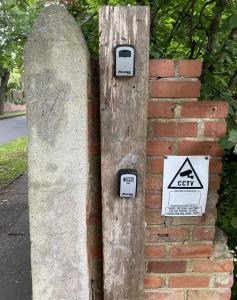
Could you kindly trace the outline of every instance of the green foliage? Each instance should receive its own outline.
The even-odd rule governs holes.
[[[13,99],[9,98],[8,102],[9,102],[13,103],[17,105],[24,105],[26,103],[25,98],[19,99]]]
[[[8,88],[9,90],[14,89],[16,89],[21,90],[22,86],[21,82],[22,78],[22,75],[19,69],[17,68],[18,69],[13,69],[11,72],[10,77],[8,83]]]
[[[237,156],[233,154],[225,155],[224,162],[224,166],[221,186],[220,193],[220,199],[218,207],[218,220],[217,224],[224,230],[228,237],[228,241],[230,249],[232,249],[235,259],[237,259],[237,253],[236,249],[237,245],[237,195],[236,191],[237,181]],[[232,290],[232,299],[237,299],[237,284],[236,281]],[[235,274],[237,273],[235,267]]]
[[[15,69],[22,73],[23,59],[22,53],[24,44],[41,7],[44,1],[38,0],[0,0],[0,115],[3,111],[5,101],[6,101],[8,86],[7,88],[10,71],[11,73],[13,69]]]
[[[23,63],[22,53],[24,44],[39,11],[42,6],[42,1],[30,0],[0,0],[0,26],[1,30],[0,49],[0,65],[7,70],[11,71],[15,68],[21,71]]]

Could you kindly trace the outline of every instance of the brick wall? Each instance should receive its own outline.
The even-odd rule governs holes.
[[[91,287],[92,300],[98,300],[103,299],[103,272],[102,261],[103,257],[102,252],[102,212],[101,193],[100,170],[100,116],[99,112],[100,108],[99,95],[99,85],[98,62],[93,60],[91,60],[89,69],[90,71],[88,82],[88,89],[89,101],[88,106],[89,150],[89,180],[88,203],[88,238],[89,260],[90,269]]]
[[[11,112],[24,111],[26,110],[26,106],[25,104],[23,105],[17,105],[13,103],[7,102],[5,102],[4,107],[4,112]]]
[[[175,62],[171,60],[150,60],[150,99],[148,105],[147,171],[146,192],[146,233],[145,256],[146,261],[144,285],[145,293],[144,300],[209,300],[230,299],[230,289],[233,279],[231,273],[233,269],[233,262],[224,238],[217,238],[215,225],[216,219],[216,207],[222,168],[221,157],[224,153],[218,144],[218,139],[226,134],[226,124],[224,119],[228,113],[228,106],[226,102],[210,101],[197,101],[200,94],[200,82],[198,78],[201,74],[202,66],[201,61],[195,60],[183,60]],[[206,214],[201,217],[161,217],[161,200],[163,161],[163,157],[168,154],[179,155],[211,155],[209,189]]]
[[[146,208],[145,272],[144,285],[144,300],[225,300],[230,299],[230,290],[233,280],[232,272],[233,268],[233,261],[226,244],[226,240],[220,230],[216,230],[215,226],[216,218],[216,206],[218,199],[218,191],[222,169],[221,157],[224,153],[218,144],[219,138],[225,135],[226,129],[225,117],[228,113],[228,106],[225,102],[211,101],[197,101],[200,93],[200,82],[197,78],[201,75],[202,66],[199,60],[184,60],[176,62],[172,60],[150,60],[150,99],[148,105],[147,175],[145,204]],[[161,198],[163,163],[163,157],[168,154],[181,155],[210,155],[210,180],[206,214],[201,217],[161,217]],[[98,300],[103,298],[101,208],[100,171],[100,130],[98,82],[97,63],[93,61],[91,74],[89,80],[89,136],[90,162],[90,183],[88,211],[88,231],[91,273],[91,288],[94,299]]]

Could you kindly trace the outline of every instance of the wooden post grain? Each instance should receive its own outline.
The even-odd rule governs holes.
[[[144,249],[144,189],[145,171],[147,110],[148,88],[149,37],[149,8],[140,6],[116,7],[105,6],[100,9],[100,85],[101,107],[101,150],[102,184],[103,222],[104,288],[104,300],[137,300],[143,298]],[[113,76],[113,67],[114,61],[113,52],[115,45],[130,44],[135,47],[135,66],[136,72],[133,78],[117,78]],[[125,167],[138,170],[138,189],[136,198],[118,198],[117,193],[117,172]]]

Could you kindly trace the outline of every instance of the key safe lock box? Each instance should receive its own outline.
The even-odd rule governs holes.
[[[118,196],[123,198],[127,198],[136,197],[137,193],[137,180],[138,174],[136,170],[132,169],[120,169],[118,173]]]
[[[114,76],[117,77],[133,77],[135,74],[135,50],[134,46],[130,45],[119,45],[114,48]]]

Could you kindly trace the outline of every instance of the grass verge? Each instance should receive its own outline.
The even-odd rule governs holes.
[[[19,116],[24,115],[27,113],[24,111],[19,111],[17,112],[8,112],[1,114],[0,115],[0,119],[4,119],[5,118]]]
[[[0,146],[0,187],[1,187],[12,181],[15,178],[25,171],[27,167],[27,136],[23,136],[7,144],[1,145]]]

